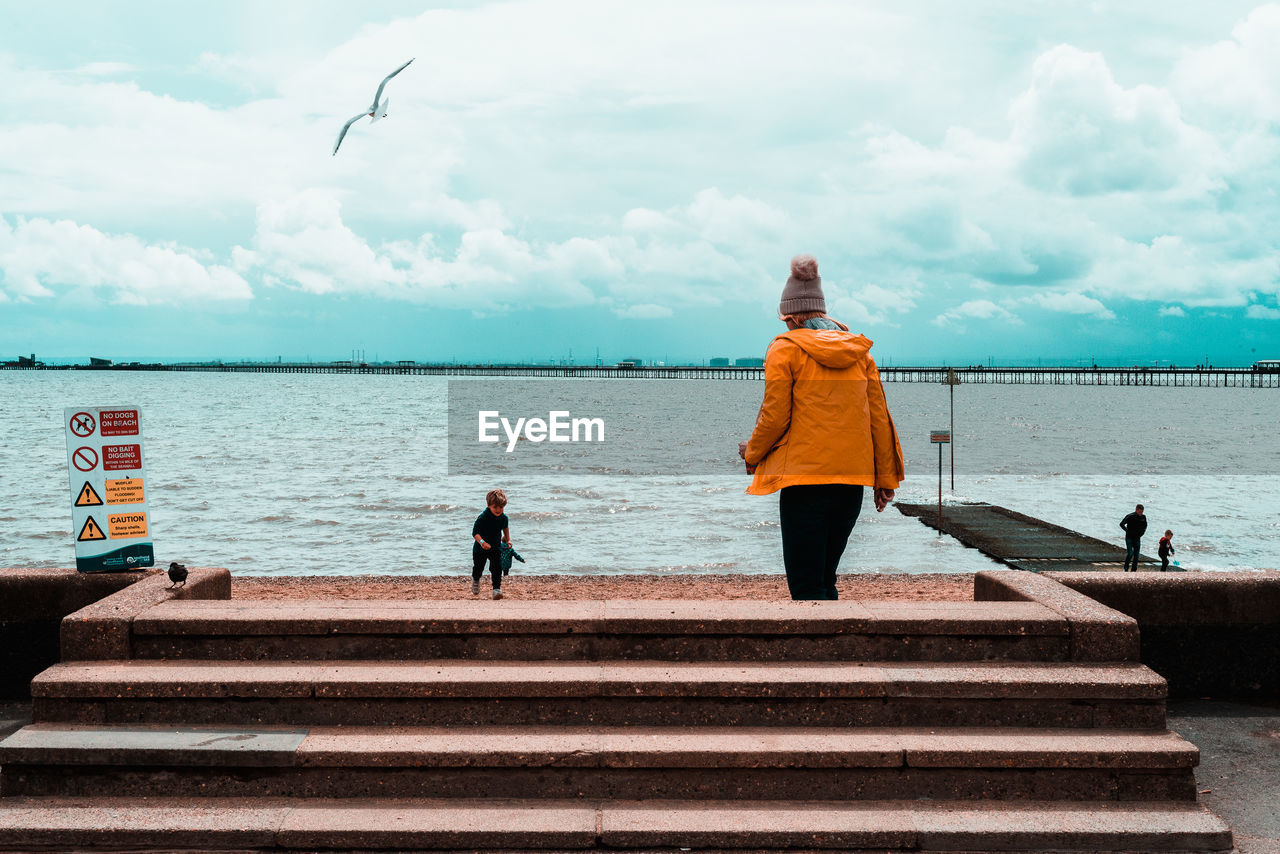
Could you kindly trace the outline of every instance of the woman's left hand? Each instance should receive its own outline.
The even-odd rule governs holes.
[[[740,458],[745,459],[745,454],[748,443],[745,441],[741,441],[738,445],[738,451]]]
[[[877,512],[882,512],[889,503],[892,502],[895,496],[895,490],[883,488],[875,488],[874,501]]]

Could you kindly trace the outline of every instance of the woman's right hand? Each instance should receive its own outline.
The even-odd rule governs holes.
[[[874,501],[877,512],[882,512],[888,504],[894,500],[896,490],[883,488],[875,488]]]

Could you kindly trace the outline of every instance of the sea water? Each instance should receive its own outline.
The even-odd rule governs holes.
[[[238,574],[466,574],[470,567],[470,530],[488,489],[500,486],[510,495],[511,538],[528,562],[514,571],[545,573],[776,573],[782,567],[776,496],[749,496],[736,448],[749,434],[764,385],[753,381],[647,380],[616,385],[603,404],[607,423],[634,413],[672,412],[663,440],[645,443],[624,468],[568,472],[499,457],[474,471],[457,464],[447,444],[448,381],[437,377],[88,371],[0,371],[0,566],[54,567],[75,565],[62,411],[67,406],[138,406],[142,409],[152,533],[158,562],[228,567]],[[1150,520],[1148,554],[1169,527],[1183,568],[1273,568],[1280,564],[1280,450],[1275,431],[1280,405],[1276,390],[1006,385],[970,385],[955,390],[955,489],[950,488],[950,448],[944,448],[943,501],[988,501],[1120,544],[1119,519],[1141,501]],[[842,572],[969,572],[994,567],[992,561],[892,509],[877,514],[868,499],[842,562]],[[935,502],[938,494],[938,452],[928,433],[951,425],[948,389],[935,385],[887,383],[884,388],[906,452],[908,477],[898,494],[901,500]],[[681,414],[682,400],[721,415],[705,423]]]

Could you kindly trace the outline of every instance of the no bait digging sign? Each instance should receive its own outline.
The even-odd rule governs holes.
[[[147,569],[154,565],[154,550],[149,531],[140,411],[137,407],[69,407],[64,410],[77,567],[80,573]]]

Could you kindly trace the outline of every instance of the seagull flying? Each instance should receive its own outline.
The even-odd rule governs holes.
[[[385,77],[379,85],[372,103],[367,110],[349,119],[344,125],[338,136],[333,149],[333,156],[336,154],[348,130],[353,123],[366,116],[371,117],[371,122],[375,122],[379,119],[386,116],[389,102],[389,98],[383,100],[379,103],[384,88],[388,82],[415,60],[412,58]]]

